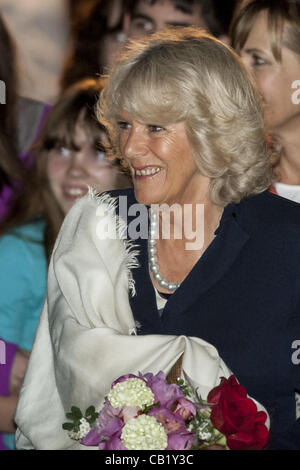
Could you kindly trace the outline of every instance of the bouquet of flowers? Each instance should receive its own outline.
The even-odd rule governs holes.
[[[267,413],[258,410],[254,401],[248,397],[245,387],[239,384],[233,374],[228,379],[222,378],[219,385],[212,389],[205,400],[197,396],[197,391],[180,379],[176,384],[169,384],[162,370],[156,375],[149,373],[136,375],[130,374],[124,375],[113,382],[102,409],[97,413],[94,406],[90,406],[84,414],[74,405],[66,415],[72,422],[63,423],[63,429],[67,430],[72,439],[77,439],[85,446],[98,446],[100,450],[199,450],[216,446],[234,450],[249,449],[262,449],[268,442]]]

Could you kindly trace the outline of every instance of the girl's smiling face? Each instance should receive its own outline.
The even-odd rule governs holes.
[[[59,206],[64,214],[68,212],[76,200],[86,194],[88,190],[88,186],[104,191],[112,189],[116,186],[118,171],[106,158],[104,151],[96,148],[91,140],[87,130],[78,122],[75,128],[74,144],[74,148],[69,148],[62,145],[56,147],[49,151],[47,162],[47,174],[50,187]],[[104,132],[100,131],[101,140],[104,144],[108,141]]]

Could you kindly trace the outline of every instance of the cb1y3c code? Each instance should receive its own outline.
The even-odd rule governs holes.
[[[173,455],[167,454],[165,455],[159,454],[155,455],[151,455],[149,458],[149,463],[152,464],[159,465],[178,464],[180,465],[193,464],[193,454],[185,454]]]

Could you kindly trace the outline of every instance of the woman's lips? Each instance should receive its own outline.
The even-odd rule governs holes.
[[[151,166],[146,166],[148,167],[137,168],[133,168],[135,177],[150,177],[155,175],[160,172],[162,168],[161,167]]]

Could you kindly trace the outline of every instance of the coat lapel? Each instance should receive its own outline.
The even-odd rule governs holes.
[[[168,311],[175,310],[177,314],[183,313],[192,304],[199,299],[201,302],[201,296],[216,283],[220,280],[225,273],[231,266],[238,256],[241,250],[249,238],[249,236],[238,224],[230,205],[224,212],[219,226],[216,232],[216,237],[204,253],[181,285],[170,298],[165,308],[163,316],[167,315]]]

